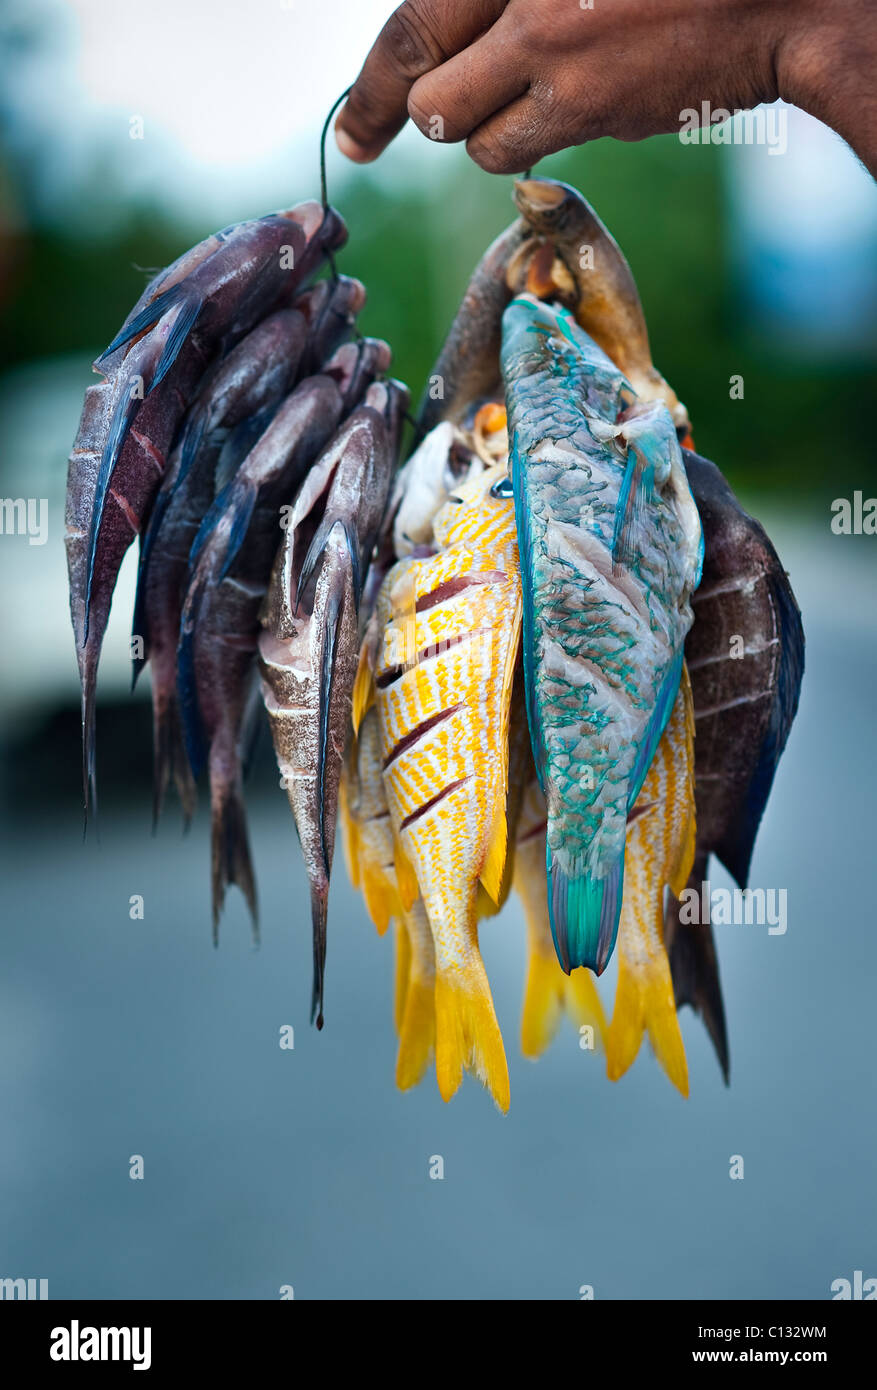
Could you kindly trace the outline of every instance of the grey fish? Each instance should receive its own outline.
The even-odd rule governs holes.
[[[363,402],[343,424],[309,474],[296,498],[283,546],[275,562],[259,643],[263,697],[269,717],[278,764],[285,782],[311,885],[314,962],[312,1016],[322,1028],[328,891],[334,845],[340,773],[350,719],[351,695],[358,660],[360,595],[384,515],[397,456],[402,413],[408,403],[407,389],[396,381],[371,385]]]

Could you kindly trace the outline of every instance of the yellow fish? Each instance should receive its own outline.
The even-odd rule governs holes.
[[[681,894],[692,868],[695,840],[694,764],[693,749],[694,729],[693,702],[687,669],[684,665],[676,703],[628,823],[622,907],[619,934],[619,969],[614,1011],[606,1042],[608,1077],[616,1081],[634,1061],[646,1030],[662,1068],[683,1095],[688,1096],[687,1064],[676,1012],[671,974],[663,940],[664,888],[668,883],[675,896]]]
[[[523,904],[527,928],[528,966],[521,1027],[521,1048],[524,1055],[534,1059],[542,1055],[555,1035],[563,1012],[567,1013],[591,1048],[604,1041],[606,1026],[602,1005],[592,973],[585,968],[575,969],[567,976],[558,963],[549,921],[546,864],[547,808],[534,773],[526,789],[519,819],[514,861],[514,887]]]
[[[396,867],[402,906],[408,911],[420,891],[435,945],[435,1008],[437,1081],[446,1101],[459,1087],[464,1067],[476,1071],[502,1110],[509,1108],[508,1067],[477,940],[477,902],[479,881],[494,902],[500,897],[506,853],[506,810],[510,697],[521,626],[521,585],[511,489],[503,462],[461,486],[437,513],[433,528],[437,554],[392,569],[379,598],[392,610],[374,672],[385,786],[397,836]]]
[[[432,933],[423,900],[418,898],[403,914],[401,922],[406,941],[405,949],[407,970],[401,1000],[397,999],[397,1026],[399,1037],[396,1071],[396,1084],[400,1090],[410,1089],[421,1080],[434,1054],[436,1030],[435,1005],[435,952]],[[400,981],[397,974],[397,996]]]

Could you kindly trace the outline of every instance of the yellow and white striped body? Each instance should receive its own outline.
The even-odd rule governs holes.
[[[502,464],[463,485],[438,512],[433,525],[438,553],[389,572],[382,594],[392,611],[374,673],[380,724],[385,787],[398,841],[396,865],[404,907],[413,900],[409,868],[423,899],[435,945],[437,1075],[442,1096],[448,1099],[459,1086],[464,1065],[478,1071],[503,1110],[508,1106],[507,1066],[477,941],[476,902],[479,879],[494,900],[499,894],[506,849],[505,809],[507,784],[509,704],[521,622],[521,586],[512,498],[492,491],[506,476]]]
[[[630,818],[627,831],[623,897],[618,940],[619,970],[614,1011],[607,1038],[607,1072],[616,1081],[633,1063],[646,1030],[662,1067],[683,1096],[688,1094],[687,1064],[676,1012],[671,974],[663,939],[664,889],[667,884],[678,897],[686,883],[693,863],[695,836],[693,701],[686,666],[674,708]]]

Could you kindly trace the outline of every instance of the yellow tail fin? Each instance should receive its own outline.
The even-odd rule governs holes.
[[[401,1022],[396,1071],[396,1083],[400,1090],[410,1089],[420,1081],[433,1055],[435,1046],[435,954],[431,930],[422,899],[417,901],[405,916],[410,953],[407,990]]]
[[[673,1084],[686,1098],[689,1093],[687,1062],[678,1022],[669,967],[666,963],[653,965],[637,978],[621,957],[620,962],[614,1010],[606,1041],[607,1073],[610,1080],[616,1081],[628,1070],[639,1052],[643,1033],[647,1030],[658,1061]]]
[[[485,972],[479,962],[479,969],[469,969],[465,979],[443,974],[437,975],[435,991],[437,1077],[440,1093],[445,1101],[450,1100],[460,1086],[464,1069],[474,1071],[489,1091],[500,1110],[507,1113],[510,1101],[509,1075],[502,1038],[496,1017]]]
[[[408,930],[402,918],[395,920],[395,976],[394,999],[394,1026],[398,1036],[401,1032],[406,1004],[410,973],[411,951]]]
[[[400,916],[402,907],[398,892],[386,875],[376,870],[366,863],[362,865],[361,880],[361,887],[368,913],[379,935],[384,935],[391,920]]]
[[[338,803],[338,814],[341,828],[344,856],[350,882],[354,888],[358,888],[360,884],[358,830],[350,809],[347,785],[347,768],[345,764],[339,786]]]
[[[543,1054],[555,1036],[562,1015],[564,993],[563,982],[566,978],[557,961],[537,951],[530,949],[521,1026],[521,1049],[524,1056],[535,1060]]]

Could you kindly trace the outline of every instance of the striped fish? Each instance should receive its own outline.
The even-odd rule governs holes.
[[[607,1038],[607,1073],[615,1081],[630,1067],[639,1050],[643,1034],[646,1030],[661,1065],[681,1094],[688,1096],[687,1064],[677,1017],[670,967],[663,939],[665,886],[678,896],[685,885],[693,863],[695,847],[694,714],[688,671],[684,666],[675,706],[629,821],[623,898],[619,937],[619,969],[614,1011]]]
[[[403,908],[422,897],[435,947],[435,1009],[437,1080],[446,1101],[458,1089],[464,1067],[478,1073],[503,1111],[509,1106],[508,1067],[476,936],[479,882],[495,902],[500,895],[506,854],[506,811],[509,707],[522,615],[513,505],[505,465],[497,465],[459,488],[436,515],[433,530],[437,554],[404,562],[386,576],[383,600],[392,610],[375,671],[385,784],[397,837],[396,866]]]

